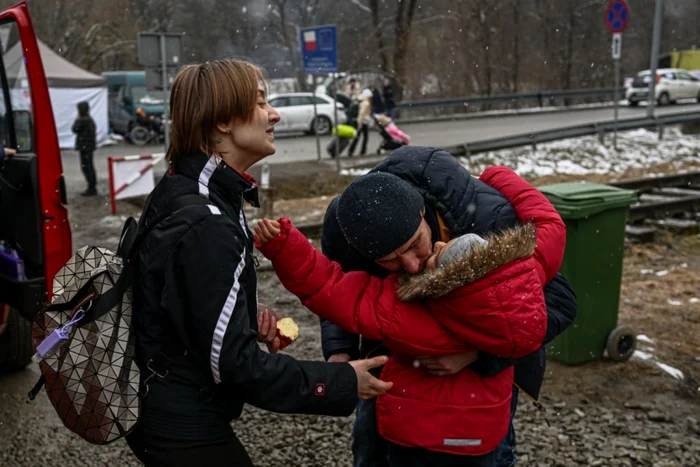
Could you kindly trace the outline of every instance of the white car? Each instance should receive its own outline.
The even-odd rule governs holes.
[[[667,105],[675,102],[680,99],[692,98],[697,99],[700,103],[700,80],[685,70],[681,69],[666,68],[657,70],[655,89],[655,99],[658,105]],[[630,106],[636,106],[642,100],[646,101],[648,97],[651,74],[648,69],[637,74],[633,82],[626,90],[626,98]]]
[[[312,93],[289,93],[272,95],[268,99],[269,104],[279,112],[281,119],[275,126],[275,130],[288,131],[302,131],[308,133],[316,133],[320,135],[328,135],[332,132],[334,117],[333,100],[330,96],[315,94],[317,118],[314,122],[314,97]],[[345,122],[345,107],[338,101],[337,106],[337,117],[339,122]]]

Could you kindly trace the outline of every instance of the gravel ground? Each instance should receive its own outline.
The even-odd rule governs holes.
[[[571,367],[550,362],[541,401],[547,409],[548,426],[541,413],[521,398],[517,423],[519,466],[700,466],[700,341],[700,291],[700,237],[669,238],[654,245],[627,245],[620,315],[620,321],[651,338],[639,348],[650,358],[636,358],[621,364],[604,361]],[[22,372],[0,376],[0,466],[126,466],[138,464],[123,441],[101,447],[89,445],[63,427],[43,393],[32,403],[26,403],[26,394],[39,375],[33,364]],[[249,407],[232,426],[258,465],[311,466],[351,466],[350,436],[353,417],[339,418],[271,414]],[[284,315],[293,317],[301,327],[301,338],[288,350],[296,358],[319,360],[321,356],[318,320],[281,287],[273,272],[260,272],[260,300]],[[122,220],[121,216],[109,217],[105,198],[82,199],[71,194],[70,216],[74,232],[74,249],[90,242],[114,248]],[[120,215],[137,214],[138,205],[121,202]],[[659,363],[681,370],[685,374],[682,379],[673,378]]]

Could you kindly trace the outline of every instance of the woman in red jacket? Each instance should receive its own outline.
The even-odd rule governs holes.
[[[379,340],[391,350],[393,356],[383,369],[382,379],[394,382],[393,388],[377,400],[378,430],[389,442],[404,446],[425,448],[439,456],[449,456],[462,465],[493,465],[490,454],[505,435],[508,427],[513,370],[508,369],[491,378],[481,377],[468,368],[452,376],[433,377],[414,366],[415,358],[421,356],[435,356],[481,350],[503,357],[521,357],[539,348],[546,329],[546,312],[541,286],[555,275],[561,263],[565,240],[565,227],[556,211],[543,195],[508,169],[495,168],[483,175],[512,202],[522,222],[533,221],[537,230],[529,223],[487,238],[488,245],[478,245],[448,264],[407,278],[394,275],[380,279],[361,272],[342,273],[341,268],[312,247],[306,238],[285,219],[281,219],[279,235],[274,222],[266,220],[255,229],[259,243],[271,238],[260,250],[271,260],[282,283],[315,313],[354,333]],[[431,263],[437,264],[444,249],[438,247]]]

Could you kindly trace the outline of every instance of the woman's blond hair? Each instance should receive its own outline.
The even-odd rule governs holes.
[[[218,124],[228,125],[231,120],[239,122],[248,122],[252,119],[257,101],[259,83],[264,82],[264,76],[261,69],[249,62],[233,59],[222,59],[183,67],[177,75],[173,84],[170,100],[171,112],[171,142],[167,152],[167,158],[173,168],[177,168],[178,159],[198,151],[211,152],[211,143],[209,139]]]

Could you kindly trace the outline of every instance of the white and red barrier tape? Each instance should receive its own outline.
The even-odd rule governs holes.
[[[133,185],[148,173],[153,177],[152,170],[156,164],[162,161],[166,154],[160,153],[161,154],[139,155],[131,156],[109,157],[108,162],[110,191],[110,195],[112,214],[116,214],[116,203],[117,199],[125,199],[125,198],[145,195],[149,193],[151,188],[146,192],[139,192],[133,193],[128,196],[124,195],[125,190]],[[130,174],[119,173],[115,168],[119,163],[139,161],[150,160],[150,163],[138,165]],[[115,186],[117,182],[119,186]]]

